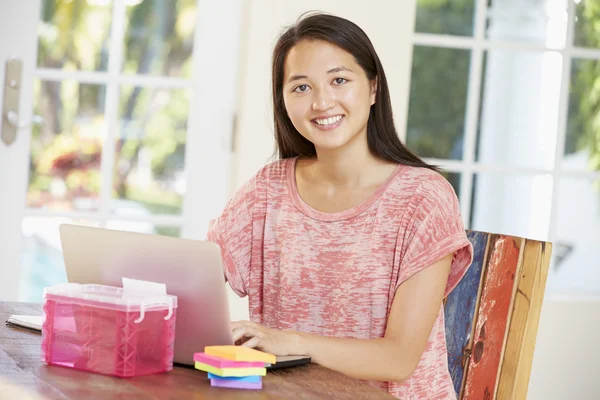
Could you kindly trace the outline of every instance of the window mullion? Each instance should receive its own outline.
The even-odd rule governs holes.
[[[550,214],[550,222],[548,236],[550,241],[556,241],[558,200],[560,192],[560,181],[559,177],[562,170],[562,164],[565,148],[568,115],[569,93],[571,77],[571,70],[572,60],[570,55],[573,46],[575,15],[575,6],[573,1],[568,1],[567,19],[568,17],[565,50],[563,54],[563,61],[559,104],[557,137],[553,173],[553,184]]]
[[[118,79],[123,61],[123,43],[125,31],[126,15],[126,8],[124,0],[113,0],[111,32],[109,47],[110,51],[108,69],[108,79],[105,112],[106,129],[102,149],[101,177],[102,183],[100,189],[100,213],[105,214],[109,213],[112,200],[113,179],[115,154],[114,153],[114,144],[115,134],[118,130],[118,118],[119,86]]]

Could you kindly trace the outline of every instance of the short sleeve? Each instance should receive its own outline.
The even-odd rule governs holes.
[[[246,296],[250,272],[251,257],[253,236],[253,228],[254,212],[257,195],[257,175],[243,185],[227,203],[221,215],[216,219],[210,222],[206,240],[216,243],[221,249],[224,272],[226,279],[235,293],[242,297]]]
[[[407,231],[403,237],[407,240],[403,244],[403,256],[400,264],[396,289],[406,280],[449,254],[453,253],[453,259],[444,295],[445,298],[458,284],[466,272],[472,261],[473,255],[472,246],[466,235],[462,221],[458,200],[453,188],[440,174],[423,182],[414,198],[415,202],[410,220],[407,223]]]

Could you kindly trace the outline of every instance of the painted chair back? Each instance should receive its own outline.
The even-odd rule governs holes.
[[[552,248],[550,243],[503,235],[472,231],[468,231],[467,235],[474,248],[474,261],[465,276],[445,301],[445,317],[449,367],[458,398],[466,400],[526,399],[533,354]]]

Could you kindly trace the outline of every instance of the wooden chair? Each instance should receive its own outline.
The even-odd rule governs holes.
[[[552,248],[552,244],[522,238],[472,231],[467,231],[468,236],[474,248],[474,260],[466,275],[445,301],[445,317],[449,367],[457,394],[459,399],[491,400],[526,399],[538,325]]]

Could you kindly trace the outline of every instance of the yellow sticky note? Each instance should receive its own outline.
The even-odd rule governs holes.
[[[224,377],[234,377],[257,376],[266,376],[266,368],[257,367],[251,368],[219,368],[206,364],[196,361],[195,364],[195,368],[202,371],[212,373],[212,374]]]
[[[268,363],[272,364],[276,364],[276,356],[271,354],[254,349],[246,347],[230,345],[225,345],[221,346],[205,346],[205,354],[206,354],[225,359],[235,361],[255,361]]]

